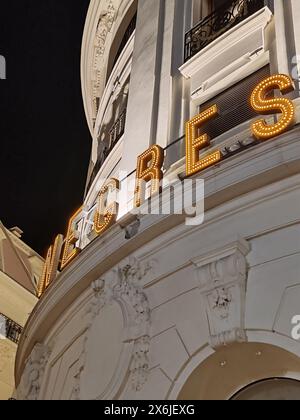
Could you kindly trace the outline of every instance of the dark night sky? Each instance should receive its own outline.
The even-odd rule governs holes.
[[[1,138],[0,171],[1,186],[0,219],[7,227],[18,226],[25,232],[22,238],[37,251],[43,254],[57,233],[65,233],[68,219],[71,215],[82,203],[91,145],[91,137],[86,123],[81,94],[80,75],[80,54],[83,29],[89,0],[20,0],[1,2],[0,31],[0,54],[7,59],[7,80],[0,80],[0,134]]]

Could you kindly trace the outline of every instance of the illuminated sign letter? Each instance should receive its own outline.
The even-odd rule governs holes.
[[[151,148],[138,157],[137,170],[136,183],[134,203],[135,203],[135,207],[140,207],[145,196],[145,187],[146,183],[151,182],[151,196],[160,191],[160,184],[163,177],[162,167],[164,160],[164,151],[160,146],[156,145]]]
[[[49,248],[45,262],[43,271],[42,276],[39,283],[38,290],[38,297],[40,298],[44,292],[48,287],[55,279],[58,269],[61,252],[64,239],[62,235],[58,235],[55,240],[54,245]]]
[[[115,201],[107,207],[106,202],[108,194],[119,191],[120,185],[119,181],[115,178],[108,180],[102,188],[99,194],[98,199],[98,204],[97,209],[95,214],[94,225],[94,229],[98,236],[103,233],[116,222],[118,213],[119,206],[117,202]]]
[[[193,175],[215,164],[221,160],[221,151],[216,151],[206,156],[199,160],[199,152],[210,145],[210,137],[206,134],[201,135],[203,136],[198,137],[198,131],[203,124],[208,121],[218,116],[218,110],[217,105],[212,106],[212,107],[201,113],[188,122],[186,124],[186,175],[189,176]]]
[[[77,241],[78,241],[78,237],[77,233],[74,229],[74,225],[82,211],[82,206],[71,218],[69,222],[68,230],[67,235],[65,240],[65,244],[61,265],[61,270],[62,270],[82,251],[77,247],[75,246]]]
[[[281,113],[282,115],[278,122],[272,125],[268,125],[264,119],[259,120],[252,124],[252,130],[253,134],[257,139],[264,140],[268,140],[284,132],[287,128],[293,124],[295,117],[295,108],[291,100],[284,98],[276,98],[266,99],[266,97],[272,90],[279,89],[284,94],[288,93],[294,90],[294,85],[292,79],[286,75],[276,75],[268,78],[261,82],[254,90],[251,96],[251,106],[257,113],[269,115],[277,113]]]

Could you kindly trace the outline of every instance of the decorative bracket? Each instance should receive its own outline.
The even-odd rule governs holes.
[[[231,344],[235,342],[246,342],[247,338],[245,330],[245,312],[246,288],[248,269],[246,257],[250,250],[250,245],[244,239],[240,239],[235,242],[223,248],[192,261],[195,265],[201,292],[206,312],[210,337],[210,344],[214,349]]]

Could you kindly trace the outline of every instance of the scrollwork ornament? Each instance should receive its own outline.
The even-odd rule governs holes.
[[[133,352],[132,359],[129,369],[132,385],[136,392],[140,391],[147,379],[149,367],[149,361],[150,337],[149,333],[151,317],[148,299],[143,290],[141,282],[142,280],[152,268],[152,264],[144,264],[133,258],[129,258],[128,260],[106,275],[105,280],[100,279],[92,283],[93,295],[86,312],[87,320],[87,329],[84,338],[83,346],[79,361],[79,368],[77,373],[74,378],[74,384],[72,396],[72,400],[80,400],[81,394],[80,388],[81,376],[86,364],[88,343],[92,326],[96,317],[100,315],[101,311],[105,306],[116,302],[120,304],[124,310],[125,332],[124,343],[133,344]]]

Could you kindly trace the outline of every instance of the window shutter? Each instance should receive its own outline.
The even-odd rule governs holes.
[[[200,106],[200,113],[215,104],[218,105],[220,115],[216,118],[206,123],[200,133],[206,133],[213,139],[235,127],[257,116],[257,113],[251,108],[250,101],[250,97],[252,92],[258,83],[259,83],[265,78],[270,76],[270,66],[268,65],[220,94]]]

